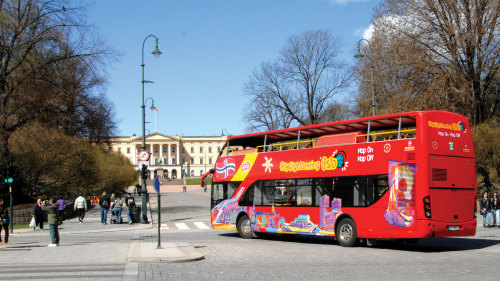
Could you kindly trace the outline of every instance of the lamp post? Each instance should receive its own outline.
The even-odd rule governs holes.
[[[149,35],[143,40],[142,51],[142,62],[141,66],[142,70],[142,81],[141,79],[142,87],[142,145],[142,150],[146,150],[145,133],[145,110],[144,87],[144,83],[153,83],[150,81],[146,81],[144,78],[144,48],[146,40],[151,37],[155,37],[155,48],[152,53],[156,59],[163,53],[158,49],[158,42],[159,38],[154,35]],[[141,184],[142,182],[141,195],[142,199],[141,216],[141,223],[148,223],[147,214],[147,210],[146,201],[147,197],[146,182],[146,178],[141,174],[142,179]]]
[[[376,114],[375,94],[374,89],[374,68],[373,55],[371,43],[366,39],[360,39],[357,44],[357,53],[353,56],[358,59],[364,58],[365,55],[361,52],[361,43],[362,41],[366,41],[369,47],[370,51],[370,66],[371,80],[364,80],[364,82],[370,82],[371,84],[372,104],[372,112],[374,117]]]

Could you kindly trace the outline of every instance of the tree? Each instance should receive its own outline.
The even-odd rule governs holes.
[[[277,61],[262,63],[260,69],[254,71],[244,89],[245,94],[251,98],[249,108],[245,116],[250,122],[250,129],[274,129],[288,127],[294,123],[301,125],[315,124],[325,119],[324,115],[327,108],[334,103],[333,97],[349,86],[351,76],[344,64],[338,58],[341,45],[340,39],[332,35],[326,30],[306,32],[300,35],[290,37],[281,52]]]
[[[103,44],[91,36],[93,31],[86,26],[83,8],[69,6],[66,0],[1,0],[0,6],[0,164],[5,165],[11,158],[8,145],[10,136],[19,129],[35,120],[56,128],[63,128],[67,134],[75,136],[84,136],[90,140],[101,140],[102,136],[112,131],[115,123],[109,118],[112,114],[111,105],[100,95],[95,95],[94,91],[104,83],[101,72],[101,68],[109,52],[102,48]]]
[[[478,124],[500,114],[499,62],[500,50],[499,38],[500,30],[500,2],[485,0],[474,1],[466,0],[455,1],[449,0],[385,0],[379,5],[374,16],[374,33],[371,44],[374,57],[377,107],[382,112],[387,112],[432,109],[445,109],[468,116],[473,124]],[[361,75],[366,74],[369,66],[365,61],[360,67]],[[366,90],[362,88],[361,100],[365,98]]]
[[[500,183],[500,142],[491,140],[500,140],[500,121],[497,119],[493,119],[477,125],[472,128],[472,134],[474,142],[476,161],[476,167],[481,180],[482,186],[490,192],[495,188],[494,183]],[[500,187],[498,184],[496,188]]]

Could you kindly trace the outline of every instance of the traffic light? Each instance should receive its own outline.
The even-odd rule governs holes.
[[[6,183],[13,183],[13,178],[11,177],[7,178],[3,181]]]
[[[142,177],[143,179],[147,179],[148,173],[147,166],[143,164],[142,166],[142,170],[141,171]]]

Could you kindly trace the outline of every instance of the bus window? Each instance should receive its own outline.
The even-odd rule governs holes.
[[[234,193],[241,183],[242,182],[216,182],[218,183],[213,183],[212,188],[212,208],[222,201],[228,199],[232,197]]]
[[[335,178],[334,181],[333,198],[342,198],[342,207],[356,207],[367,206],[377,201],[385,192],[388,188],[387,179],[387,175],[377,175],[375,176],[340,177]]]
[[[297,206],[311,206],[313,201],[312,198],[312,191],[311,180],[309,179],[297,179],[296,189],[297,191]]]
[[[313,194],[314,198],[313,202],[314,206],[319,206],[321,197],[325,195],[327,195],[331,198],[331,192],[333,188],[333,178],[329,177],[327,178],[321,178],[313,179],[313,188],[314,192]]]

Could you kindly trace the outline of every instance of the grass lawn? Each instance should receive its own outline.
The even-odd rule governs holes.
[[[196,185],[200,186],[201,180],[201,178],[186,178],[186,185]],[[211,184],[212,180],[207,178],[206,183],[209,187]]]

